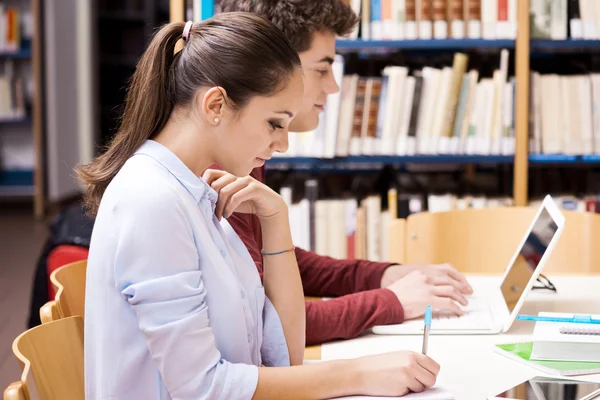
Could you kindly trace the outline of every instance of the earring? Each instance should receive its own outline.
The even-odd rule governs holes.
[[[215,117],[213,121],[214,121],[215,124],[219,123],[219,118],[217,117]]]

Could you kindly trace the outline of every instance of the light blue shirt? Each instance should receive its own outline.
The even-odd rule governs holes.
[[[288,366],[290,361],[279,316],[266,296],[255,265],[245,246],[226,220],[219,222],[214,215],[217,193],[187,168],[170,150],[154,141],[147,141],[127,162],[109,185],[102,199],[92,235],[87,272],[85,318],[85,373],[86,399],[136,400],[173,399],[251,399],[257,386],[259,366]]]

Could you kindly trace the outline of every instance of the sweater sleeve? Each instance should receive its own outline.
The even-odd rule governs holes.
[[[355,337],[365,330],[377,325],[397,324],[404,321],[404,311],[402,306],[394,293],[388,289],[375,289],[324,301],[306,301],[306,339],[307,345],[318,344],[336,339],[350,339]]]
[[[381,279],[385,270],[392,263],[381,263],[362,260],[340,260],[319,255],[315,253],[297,248],[295,252],[300,270],[305,294],[309,296],[323,297],[328,296],[341,296],[368,290],[381,288]]]

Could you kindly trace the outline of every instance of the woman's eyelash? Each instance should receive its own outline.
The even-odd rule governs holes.
[[[326,70],[316,70],[319,74],[323,75],[327,74],[328,71]]]
[[[280,129],[284,128],[281,125],[281,124],[275,122],[269,121],[269,124],[272,130]]]

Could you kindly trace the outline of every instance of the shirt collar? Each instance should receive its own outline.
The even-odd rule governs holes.
[[[133,155],[143,154],[152,158],[166,168],[194,198],[198,203],[204,198],[210,201],[214,212],[218,195],[203,179],[195,175],[171,150],[159,143],[153,140],[147,140]]]

